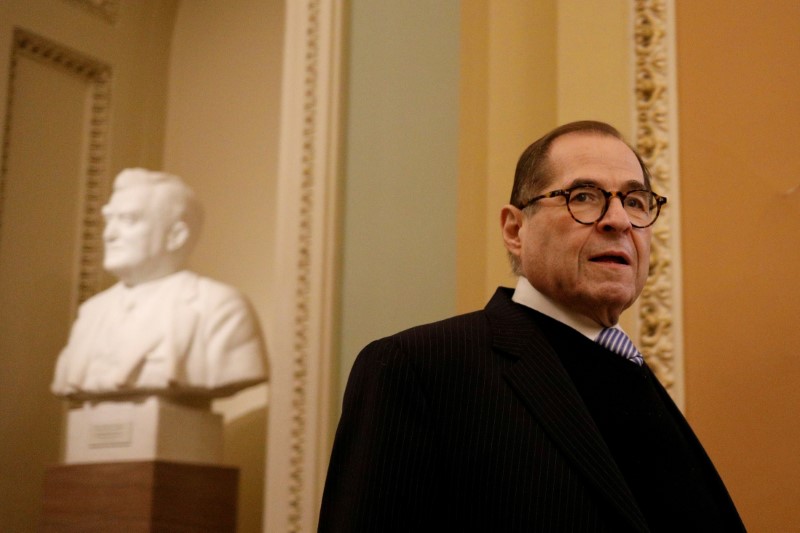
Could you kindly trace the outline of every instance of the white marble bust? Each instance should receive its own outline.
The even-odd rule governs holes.
[[[117,176],[110,201],[104,207],[104,268],[120,279],[117,284],[87,300],[80,308],[67,345],[59,355],[51,388],[54,394],[76,400],[98,400],[145,395],[157,395],[180,399],[208,399],[229,395],[239,390],[264,381],[267,377],[266,350],[257,319],[247,299],[232,287],[185,270],[186,260],[198,236],[202,221],[202,210],[192,191],[177,176],[141,169],[126,169]]]

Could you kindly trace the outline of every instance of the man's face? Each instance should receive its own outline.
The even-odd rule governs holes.
[[[612,198],[607,212],[602,219],[591,225],[579,224],[570,216],[563,197],[539,200],[535,212],[527,217],[522,215],[519,231],[519,256],[522,273],[538,290],[561,305],[591,318],[600,324],[610,326],[617,322],[620,313],[637,299],[648,276],[651,233],[651,228],[638,229],[632,226],[618,198]],[[612,137],[589,133],[573,133],[557,138],[550,147],[549,158],[552,182],[544,192],[586,183],[595,185],[609,191],[624,191],[645,188],[642,170],[634,153],[621,141]]]
[[[104,260],[104,268],[129,284],[133,284],[150,279],[159,271],[165,253],[168,224],[163,215],[159,212],[153,188],[148,186],[132,186],[114,192],[102,211],[105,221],[105,227],[103,235],[105,247]]]

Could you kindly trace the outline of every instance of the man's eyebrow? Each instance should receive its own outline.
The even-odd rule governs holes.
[[[599,186],[598,180],[592,178],[580,177],[576,178],[569,183],[567,188],[575,187],[577,186],[588,185]]]
[[[131,217],[135,217],[142,216],[144,212],[144,208],[134,207],[125,207],[121,208],[117,207],[113,207],[106,205],[101,208],[101,214],[104,216]]]
[[[647,190],[646,182],[635,180],[627,180],[623,185],[622,191],[643,190]]]
[[[566,188],[568,188],[585,185],[590,185],[602,188],[605,188],[600,185],[599,180],[588,177],[579,177],[571,181]],[[623,192],[634,190],[646,190],[646,184],[640,181],[631,179],[623,183],[619,190]]]

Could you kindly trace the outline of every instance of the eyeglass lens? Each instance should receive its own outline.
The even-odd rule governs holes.
[[[612,199],[606,197],[600,189],[589,187],[580,187],[570,191],[568,207],[574,218],[581,223],[590,224],[596,222],[604,213],[607,203]],[[624,195],[622,202],[624,209],[633,224],[643,226],[650,224],[658,214],[657,203],[653,194],[648,191],[632,191]]]

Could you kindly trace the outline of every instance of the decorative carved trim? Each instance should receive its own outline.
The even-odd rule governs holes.
[[[651,251],[650,276],[641,296],[639,309],[640,343],[648,363],[679,405],[683,406],[683,367],[680,256],[680,235],[678,201],[677,128],[676,89],[674,77],[674,12],[672,0],[634,0],[634,15],[636,129],[637,147],[652,173],[654,189],[670,198],[671,202],[661,215],[665,218],[654,226]]]
[[[271,349],[272,357],[265,513],[265,531],[314,531],[330,445],[330,403],[333,360],[336,275],[338,149],[339,83],[342,36],[342,4],[340,0],[309,0],[287,3],[282,82],[282,105],[279,168],[278,231],[273,342]]]
[[[69,0],[74,4],[81,6],[89,12],[97,16],[110,23],[115,23],[118,17],[120,0]]]
[[[108,65],[23,29],[15,28],[9,74],[7,114],[5,118],[5,143],[3,150],[0,180],[0,215],[2,210],[9,149],[12,118],[11,112],[15,89],[16,66],[20,57],[26,57],[79,77],[90,84],[90,102],[88,113],[86,158],[84,168],[81,231],[79,241],[79,260],[75,308],[101,288],[102,276],[102,232],[103,224],[100,210],[107,193],[106,164],[107,158],[110,103],[111,70]]]

